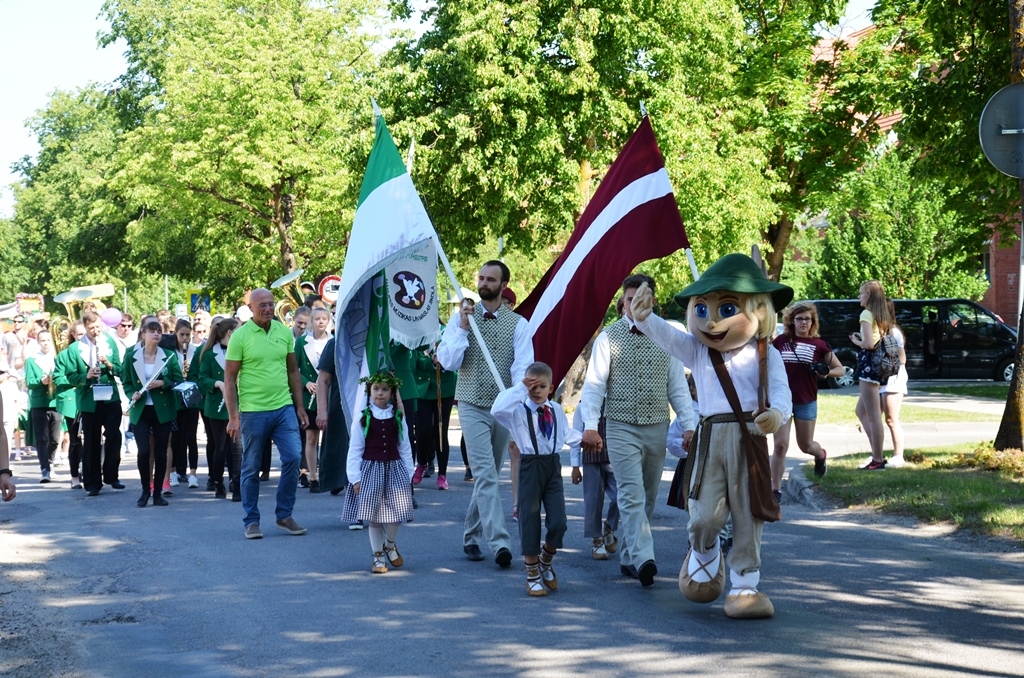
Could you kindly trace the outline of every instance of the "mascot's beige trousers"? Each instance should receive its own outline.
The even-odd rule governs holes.
[[[729,568],[741,574],[759,570],[761,536],[764,522],[752,517],[750,510],[747,463],[744,441],[739,423],[734,421],[715,423],[702,419],[696,432],[698,443],[689,495],[689,536],[692,547],[702,554],[712,550],[719,537],[719,533],[731,515],[733,523],[733,545],[727,560]],[[753,435],[762,435],[753,424],[746,424]]]

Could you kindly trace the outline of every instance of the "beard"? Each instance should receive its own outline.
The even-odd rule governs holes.
[[[482,301],[492,301],[498,298],[501,294],[500,288],[497,290],[493,290],[486,288],[478,288],[478,294]]]

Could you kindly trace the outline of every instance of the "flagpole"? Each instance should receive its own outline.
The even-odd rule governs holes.
[[[696,282],[700,277],[692,252],[691,248],[688,247],[684,249],[693,276],[693,280]]]
[[[478,326],[474,317],[471,314],[468,318],[471,330],[479,345],[486,362],[499,389],[503,391],[509,386],[504,383],[479,330]],[[464,300],[460,285],[454,273],[446,254],[443,249],[435,232],[435,243],[437,252],[452,283],[459,301],[460,307]]]

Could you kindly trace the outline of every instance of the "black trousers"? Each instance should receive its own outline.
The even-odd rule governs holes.
[[[73,418],[65,417],[64,419],[69,437],[68,460],[72,477],[79,477],[82,460],[82,442],[80,436],[80,417]]]
[[[122,413],[120,400],[95,402],[95,412],[81,412],[84,441],[82,461],[83,465],[83,486],[88,491],[94,490],[99,491],[104,483],[111,484],[118,481],[118,469],[120,462],[121,437],[120,426]],[[104,443],[101,449],[101,436]]]
[[[436,404],[426,399],[416,399],[405,402],[406,406],[407,423],[414,455],[417,463],[421,465],[428,465],[434,457],[434,440],[436,436],[436,431],[431,431],[431,426],[434,419],[432,411],[436,408]]]
[[[51,461],[61,439],[61,416],[53,408],[31,408],[30,413],[40,467],[44,472],[50,470]]]
[[[230,479],[236,479],[240,471],[242,452],[242,446],[240,440],[236,442],[229,437],[226,432],[227,420],[208,419],[211,429],[211,437],[207,447],[212,450],[212,459],[209,468],[210,477],[217,483],[223,482],[223,476],[226,468]]]
[[[421,401],[429,404],[431,414],[430,437],[433,448],[433,452],[437,459],[438,475],[447,475],[447,470],[450,454],[450,444],[448,440],[449,425],[455,398],[442,398],[440,412],[436,400],[425,400]],[[440,428],[440,436],[438,433]]]
[[[172,421],[160,424],[154,406],[144,406],[139,422],[135,426],[135,432],[137,448],[137,461],[143,492],[150,492],[150,457],[155,457],[154,477],[162,480],[154,489],[155,494],[161,492],[161,486],[167,470],[167,462],[166,451],[172,428]],[[150,448],[150,437],[152,433],[154,448]],[[155,448],[156,454],[152,455]]]
[[[200,411],[196,409],[183,409],[177,411],[177,430],[172,431],[171,438],[172,455],[176,472],[183,477],[186,473],[186,460],[190,469],[196,469],[198,465],[198,453],[197,430]]]

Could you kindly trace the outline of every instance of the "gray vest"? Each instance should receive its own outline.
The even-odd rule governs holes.
[[[605,416],[610,420],[637,425],[648,425],[666,422],[669,418],[668,399],[668,373],[671,357],[644,335],[631,333],[628,319],[623,318],[603,330],[610,340],[610,358],[605,409]]]
[[[474,335],[470,332],[469,341],[458,375],[455,398],[460,402],[465,402],[481,407],[490,408],[500,391],[496,384],[482,352]],[[511,367],[515,356],[514,345],[515,330],[522,317],[507,309],[500,309],[495,320],[484,320],[484,310],[482,304],[476,304],[474,316],[485,343],[493,359],[506,388],[511,385]]]

